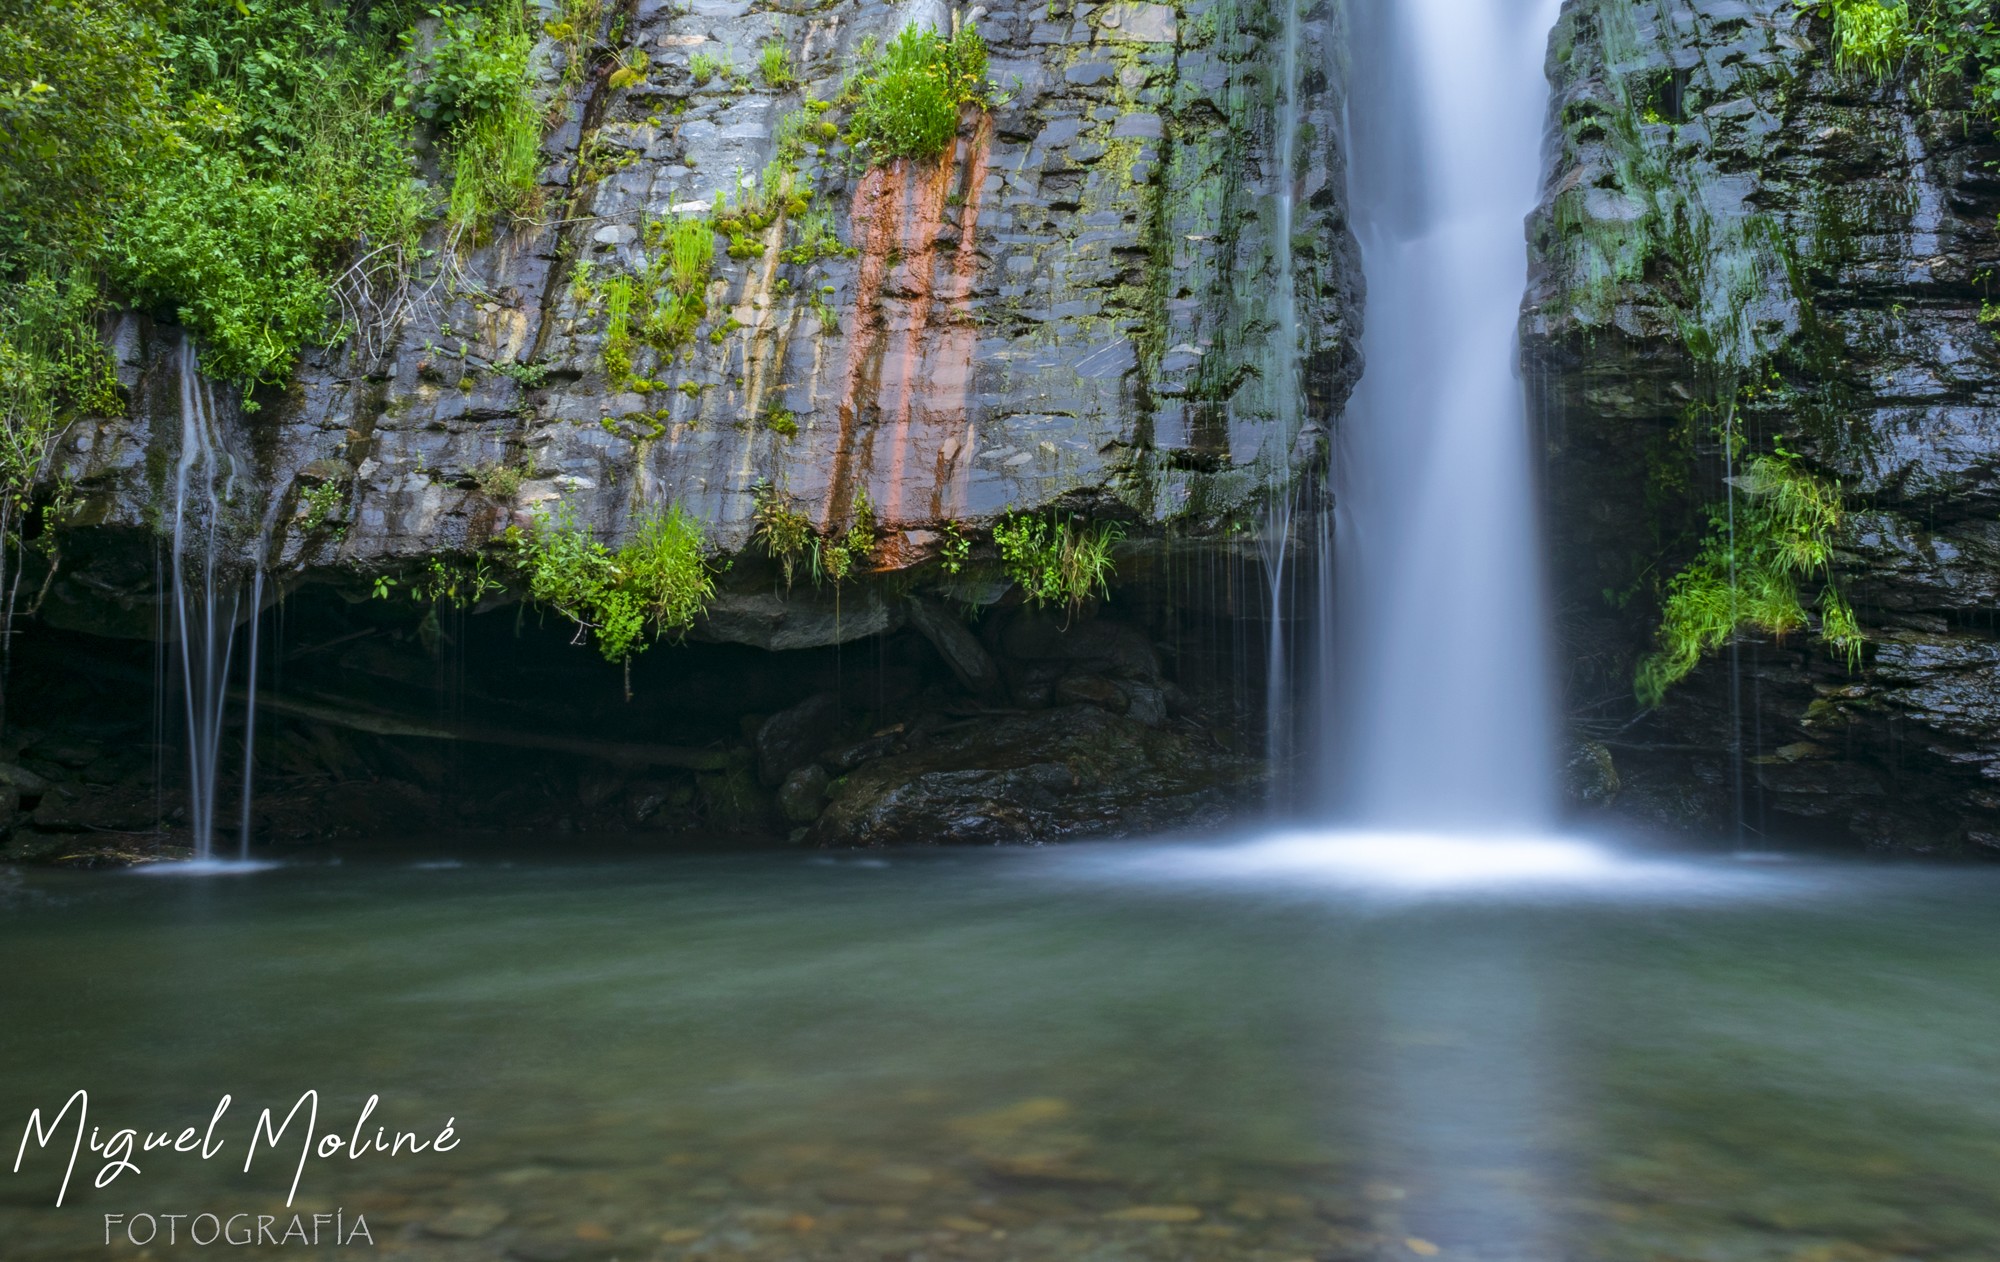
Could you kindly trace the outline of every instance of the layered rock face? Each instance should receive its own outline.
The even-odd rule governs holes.
[[[2000,645],[1994,615],[2000,584],[2000,356],[1988,307],[2000,268],[1993,127],[1969,115],[1949,83],[1916,100],[1908,87],[1834,72],[1827,25],[1787,0],[1571,0],[1554,35],[1549,65],[1555,93],[1547,195],[1530,226],[1533,274],[1523,325],[1527,362],[1544,401],[1553,559],[1571,714],[1580,735],[1609,747],[1626,810],[1650,819],[1713,827],[1743,816],[1752,830],[1852,839],[1874,847],[1977,851],[2000,848]],[[1852,606],[1868,643],[1856,671],[1803,630],[1782,638],[1744,632],[1645,715],[1632,699],[1633,667],[1656,633],[1661,583],[1689,559],[1713,509],[1727,530],[1732,487],[1743,504],[1743,458],[1782,449],[1841,491],[1846,509],[1826,579]],[[1601,757],[1581,758],[1602,796],[1606,783]]]
[[[640,507],[675,501],[701,518],[726,554],[747,548],[759,486],[783,495],[827,529],[845,525],[864,492],[890,539],[877,559],[888,570],[925,560],[944,521],[977,528],[1004,512],[1093,497],[1140,521],[1212,526],[1296,467],[1301,424],[1279,400],[1271,348],[1279,259],[1273,192],[1288,179],[1300,196],[1294,273],[1320,430],[1357,373],[1358,260],[1344,221],[1337,88],[1324,70],[1306,70],[1294,170],[1277,170],[1277,11],[1261,3],[997,5],[965,13],[854,2],[797,10],[742,0],[698,0],[691,7],[641,1],[609,16],[632,59],[651,59],[640,85],[559,94],[562,46],[546,40],[540,53],[552,99],[567,102],[545,145],[545,221],[447,252],[385,320],[304,365],[293,390],[245,425],[262,498],[280,504],[268,559],[281,572],[378,568],[479,544],[535,506],[559,498],[607,541],[623,537]],[[775,155],[779,122],[808,99],[833,99],[865,40],[879,45],[909,24],[974,23],[990,44],[994,108],[964,110],[958,143],[941,161],[871,166],[841,144],[810,148],[792,175],[813,197],[717,258],[704,320],[677,354],[634,347],[629,375],[606,372],[607,282],[643,274],[662,249],[656,227],[742,199]],[[147,528],[159,518],[177,438],[170,388],[156,405],[77,433],[65,457],[91,526]],[[135,319],[118,334],[130,383],[158,371],[158,331]],[[1334,10],[1325,4],[1303,24],[1301,67],[1333,65]],[[749,67],[772,38],[790,49],[802,83],[774,91]],[[333,512],[310,515],[305,495],[329,482],[340,489]],[[689,65],[698,56],[738,67],[697,83]],[[801,250],[824,227],[838,240]]]
[[[408,286],[347,291],[356,335],[305,359],[288,391],[218,410],[239,462],[219,536],[243,564],[261,558],[277,593],[331,584],[350,601],[302,605],[301,637],[341,646],[318,660],[422,689],[451,636],[430,616],[363,599],[378,576],[410,580],[435,558],[486,552],[506,579],[502,533],[557,505],[613,547],[648,513],[676,503],[701,520],[720,567],[717,598],[691,638],[791,654],[872,638],[897,661],[892,705],[848,705],[838,731],[771,785],[740,774],[756,726],[787,703],[764,686],[716,687],[692,738],[722,751],[699,772],[744,790],[682,787],[682,822],[805,828],[829,843],[925,838],[1013,839],[1164,822],[1145,806],[1256,778],[1253,766],[1203,734],[1232,720],[1196,704],[1181,655],[1213,652],[1188,626],[1247,641],[1230,620],[1259,614],[1228,570],[1262,498],[1321,465],[1322,438],[1358,373],[1359,260],[1345,221],[1337,5],[1304,10],[1297,27],[1297,126],[1281,128],[1283,11],[1264,0],[895,7],[867,0],[799,7],[740,0],[635,1],[606,13],[600,43],[619,52],[580,87],[566,87],[563,45],[546,38],[536,52],[550,109],[540,218],[478,240],[432,233],[433,255]],[[171,522],[183,423],[175,330],[132,312],[111,331],[132,413],[77,426],[59,458],[75,499],[43,621],[65,630],[144,639],[161,633],[159,539]],[[1045,626],[992,571],[952,579],[933,565],[946,527],[975,539],[1006,512],[1080,508],[1127,524],[1120,589],[1096,616],[1055,617],[1060,642],[1110,634],[1150,645],[1145,667],[1110,671],[1078,647],[1020,648],[1018,626]],[[866,55],[912,23],[950,31],[971,22],[989,42],[992,106],[963,108],[957,140],[940,160],[872,165],[837,139],[844,106],[814,115]],[[694,335],[669,352],[620,334],[613,285],[658,274],[670,226],[747,200],[801,120],[808,140],[768,225],[718,242]],[[574,682],[548,686],[516,719],[542,732],[570,720],[632,746],[665,739],[663,666],[827,684],[801,667],[659,649],[642,661],[635,711],[551,706]],[[865,497],[881,542],[843,585],[784,580],[752,537],[757,506],[775,498],[833,536],[853,522]],[[397,693],[367,686],[354,750],[297,759],[301,781],[397,780],[413,803],[436,791],[420,757],[378,745]],[[566,787],[500,814],[511,820],[631,816],[619,803],[657,798],[657,778],[633,773],[579,816]],[[777,89],[754,67],[771,40],[786,48],[800,82]],[[456,688],[505,724],[504,671]],[[302,729],[343,697],[331,677],[320,700],[272,719]],[[1280,279],[1293,278],[1299,347],[1283,348]],[[1277,239],[1277,191],[1289,185],[1296,205],[1290,242]],[[515,581],[471,619],[515,619]],[[787,781],[810,766],[825,780],[802,798]],[[645,67],[636,84],[608,76],[612,64]]]

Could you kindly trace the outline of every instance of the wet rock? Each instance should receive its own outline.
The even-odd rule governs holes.
[[[1194,814],[1203,802],[1229,799],[1249,791],[1262,766],[1230,756],[1192,734],[1154,731],[1129,718],[1093,706],[1075,705],[1033,714],[1000,715],[965,721],[910,743],[908,753],[871,762],[846,777],[807,836],[809,844],[827,846],[1046,842],[1077,836],[1144,831]]]
[[[747,762],[718,773],[696,776],[696,789],[704,823],[725,832],[753,834],[764,832],[770,827],[775,810],[772,799]]]
[[[936,649],[961,684],[976,697],[991,698],[1000,693],[1004,686],[1000,671],[991,656],[960,620],[936,604],[918,597],[911,597],[909,604],[909,621]]]
[[[850,744],[829,749],[823,756],[824,763],[836,773],[846,773],[870,761],[899,752],[904,746],[904,732],[900,724],[895,727]]]
[[[791,771],[803,765],[834,741],[841,727],[842,715],[838,699],[834,694],[828,693],[813,696],[766,721],[757,732],[754,742],[758,780],[767,787],[779,786]]]
[[[1158,656],[1142,631],[1110,616],[1065,621],[1055,614],[1024,609],[1009,621],[1000,641],[1007,658],[1027,663],[1065,662],[1078,671],[1101,674],[1114,678],[1156,681],[1160,672]]]
[[[888,601],[880,592],[858,587],[841,593],[821,593],[800,587],[787,596],[771,592],[721,593],[692,633],[698,638],[749,645],[777,652],[822,647],[857,641],[900,628],[907,611],[904,603]]]
[[[1088,704],[1122,714],[1129,707],[1125,691],[1112,681],[1097,676],[1085,675],[1068,675],[1059,680],[1054,687],[1054,699],[1060,704]]]
[[[1619,778],[1611,749],[1601,742],[1583,741],[1575,745],[1563,768],[1563,779],[1566,796],[1573,806],[1594,808],[1610,806],[1617,799],[1620,789]]]
[[[817,818],[825,802],[829,778],[825,769],[816,764],[810,764],[789,773],[779,791],[778,797],[780,809],[788,820],[797,824],[807,824]]]
[[[1961,88],[1862,90],[1835,66],[1827,18],[1784,0],[1669,0],[1643,12],[1617,0],[1570,0],[1551,39],[1553,165],[1530,229],[1531,276],[1521,339],[1545,417],[1551,560],[1572,704],[1596,729],[1619,728],[1616,810],[1662,825],[1710,830],[1732,818],[1739,781],[1752,788],[1745,808],[1767,833],[1929,852],[1977,847],[2000,750],[1993,602],[2000,593],[2000,357],[1974,279],[1994,265],[2000,189],[1986,172],[1992,135]],[[1804,630],[1781,641],[1747,630],[1643,715],[1632,696],[1634,666],[1655,641],[1661,592],[1732,492],[1730,460],[1708,414],[1768,452],[1781,440],[1801,468],[1844,490],[1849,510],[1826,580],[1851,604],[1869,648],[1855,670]],[[1574,801],[1601,802],[1602,776]],[[1808,581],[1800,596],[1811,611],[1820,584]],[[1698,234],[1676,238],[1674,225],[1696,222]]]
[[[28,751],[36,759],[70,769],[83,768],[98,760],[104,754],[101,746],[87,743],[54,741],[56,742],[39,742]]]
[[[0,762],[0,784],[13,788],[24,798],[35,799],[48,791],[49,781],[42,776],[19,765]]]

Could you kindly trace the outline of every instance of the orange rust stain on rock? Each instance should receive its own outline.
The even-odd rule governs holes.
[[[901,164],[869,172],[855,194],[852,218],[861,255],[855,310],[839,404],[840,438],[828,487],[826,518],[830,523],[843,515],[858,486],[870,489],[881,525],[892,530],[932,524],[962,507],[968,494],[973,442],[968,406],[978,334],[971,298],[979,263],[977,226],[992,144],[991,118],[978,113],[961,167],[956,151],[933,164]],[[948,221],[947,205],[954,185],[962,193],[954,221]]]
[[[889,168],[871,168],[858,183],[849,208],[852,234],[860,252],[855,299],[837,409],[839,431],[821,524],[831,528],[848,497],[863,380],[878,373],[877,350],[880,336],[882,292],[899,227],[900,186],[904,162]]]

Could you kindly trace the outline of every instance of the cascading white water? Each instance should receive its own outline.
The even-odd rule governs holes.
[[[226,521],[237,482],[239,461],[226,442],[214,388],[200,373],[192,343],[183,339],[177,357],[180,394],[181,449],[175,472],[170,567],[171,598],[185,693],[190,787],[189,815],[196,860],[213,858],[217,795],[229,677],[237,620],[242,610],[243,584],[229,563]],[[240,849],[246,857],[249,840],[257,646],[256,615],[262,596],[262,567],[256,570],[251,593],[250,688],[243,774]]]
[[[1553,803],[1541,581],[1534,528],[1534,477],[1517,353],[1516,324],[1526,279],[1525,219],[1536,203],[1548,96],[1543,52],[1560,0],[1353,0],[1350,213],[1362,247],[1368,289],[1364,375],[1349,406],[1336,453],[1339,670],[1337,747],[1348,805],[1365,822],[1394,826],[1531,828],[1546,822]]]
[[[1303,416],[1304,386],[1300,373],[1299,318],[1293,239],[1296,205],[1300,92],[1297,52],[1301,38],[1298,3],[1286,0],[1275,81],[1278,91],[1270,175],[1273,185],[1273,225],[1271,237],[1276,273],[1269,314],[1272,330],[1265,348],[1266,394],[1283,434],[1296,433]],[[1299,491],[1286,452],[1273,461],[1267,452],[1267,493],[1264,527],[1260,534],[1261,557],[1269,590],[1270,617],[1266,648],[1266,757],[1276,769],[1291,763],[1293,669],[1288,648],[1285,608]],[[1273,775],[1273,788],[1283,785],[1285,775]]]

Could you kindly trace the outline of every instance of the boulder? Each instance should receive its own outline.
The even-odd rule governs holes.
[[[838,698],[829,692],[814,696],[766,720],[755,735],[754,744],[758,781],[768,788],[775,788],[784,782],[789,773],[811,761],[838,737],[842,716]]]

